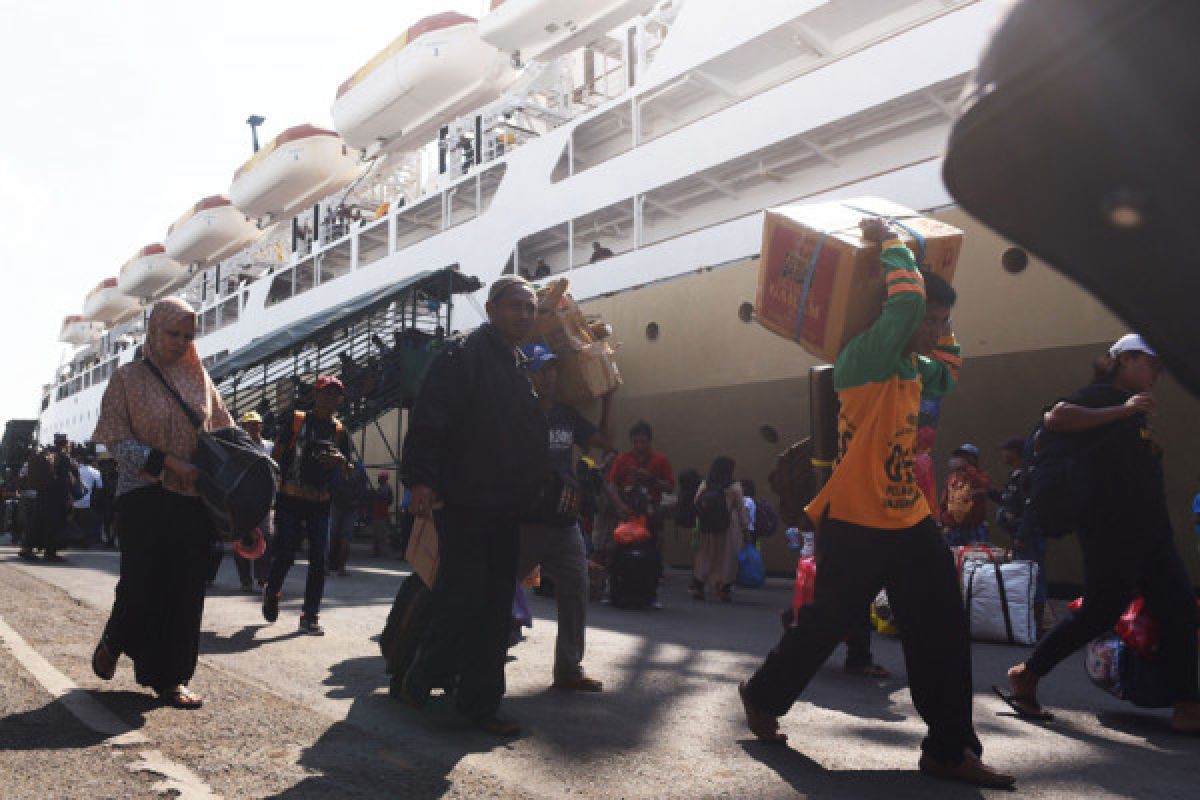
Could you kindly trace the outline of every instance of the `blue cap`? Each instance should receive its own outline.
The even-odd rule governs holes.
[[[549,348],[539,344],[528,344],[521,347],[521,351],[526,359],[525,368],[531,372],[538,372],[547,365],[558,360],[558,356],[552,352]]]

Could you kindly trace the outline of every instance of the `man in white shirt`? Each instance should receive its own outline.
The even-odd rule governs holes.
[[[96,490],[104,488],[101,473],[94,467],[94,458],[86,454],[79,465],[79,475],[85,494],[73,503],[73,518],[75,523],[84,534],[83,546],[91,547],[100,543],[100,518],[92,504]]]

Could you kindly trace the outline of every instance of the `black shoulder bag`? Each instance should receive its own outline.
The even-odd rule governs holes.
[[[246,432],[235,425],[209,432],[203,429],[203,420],[198,413],[188,406],[155,365],[144,358],[143,364],[155,375],[178,404],[198,432],[197,447],[190,460],[200,473],[197,483],[198,492],[217,530],[224,534],[232,534],[240,539],[249,538],[273,505],[280,469],[271,458],[262,452]]]

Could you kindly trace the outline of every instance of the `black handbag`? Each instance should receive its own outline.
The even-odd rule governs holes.
[[[162,383],[198,431],[197,447],[190,461],[198,469],[197,491],[218,532],[232,535],[242,540],[252,540],[254,530],[266,516],[274,502],[280,470],[273,460],[263,452],[244,430],[235,426],[209,431],[203,430],[203,421],[199,414],[188,406],[155,365],[144,359],[143,363]]]
[[[1200,36],[1200,3],[1179,0],[1025,0],[1014,7],[992,38],[964,98],[964,111],[952,129],[944,166],[945,186],[966,211],[1074,280],[1149,341],[1181,384],[1200,395],[1200,337],[1193,308],[1200,291],[1200,159],[1200,75],[1195,52]]]

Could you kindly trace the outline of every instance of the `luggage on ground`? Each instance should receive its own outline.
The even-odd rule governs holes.
[[[968,557],[960,561],[961,567],[960,575],[963,600],[967,612],[970,634],[975,640],[1027,645],[1036,643],[1036,615],[1034,611],[1034,595],[1036,590],[1037,564],[1030,561],[1006,561],[999,558],[981,559]]]
[[[1096,686],[1120,699],[1144,708],[1164,708],[1174,705],[1174,699],[1170,693],[1162,662],[1159,658],[1140,655],[1114,632],[1088,643],[1084,653],[1084,663],[1087,674]]]
[[[643,607],[650,604],[656,595],[658,578],[657,554],[651,543],[639,545],[614,547],[610,557],[608,569],[610,600],[613,607],[630,609]]]
[[[417,574],[413,573],[404,579],[396,596],[380,638],[380,648],[385,661],[387,673],[398,681],[402,681],[413,661],[420,641],[430,623],[432,615],[432,593]]]

